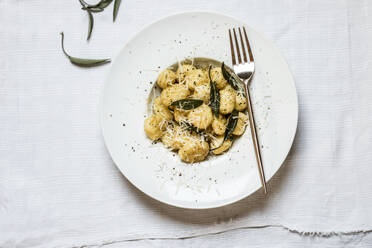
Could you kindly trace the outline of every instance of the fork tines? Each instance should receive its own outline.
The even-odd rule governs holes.
[[[235,28],[233,28],[233,32],[236,50],[237,55],[238,59],[238,63],[241,64],[243,63],[239,47],[241,46],[242,47],[243,59],[244,63],[248,62],[245,46],[248,48],[248,53],[250,62],[254,62],[253,56],[249,42],[245,27],[242,28],[243,30],[245,41],[243,41],[243,36],[241,30],[239,26],[238,30],[240,38],[240,46],[239,44],[236,33]],[[230,46],[231,50],[232,60],[233,65],[236,65],[237,63],[236,59],[235,54],[232,36],[231,31],[231,29],[229,29]]]

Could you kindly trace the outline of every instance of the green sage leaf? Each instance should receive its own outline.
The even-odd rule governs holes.
[[[90,67],[97,66],[111,62],[110,61],[110,59],[86,59],[78,58],[71,56],[65,51],[64,44],[64,34],[65,33],[61,32],[61,42],[62,50],[65,55],[70,61],[72,63],[78,66],[85,67]]]
[[[185,129],[191,132],[194,132],[201,135],[206,135],[206,134],[203,130],[199,129],[190,123],[186,122],[187,121],[182,121],[180,124],[180,125],[185,127]]]
[[[93,28],[94,23],[94,19],[92,14],[91,11],[87,10],[87,11],[89,18],[89,22],[88,31],[87,40],[90,40],[91,35]]]
[[[220,102],[220,95],[215,82],[212,81],[210,71],[211,73],[211,65],[209,68],[210,90],[210,104],[209,104],[215,116],[217,117],[219,116]]]
[[[203,104],[203,100],[195,99],[181,99],[183,100],[179,100],[174,102],[169,106],[173,106],[179,109],[188,110],[190,110],[198,107],[202,105]]]
[[[121,0],[115,0],[114,4],[113,13],[113,22],[115,22],[118,12],[121,2]]]
[[[228,139],[232,140],[233,139],[233,135],[232,134],[236,127],[238,120],[238,116],[239,112],[238,111],[234,109],[230,116],[228,120],[228,124],[227,124],[224,137],[224,141]]]
[[[92,5],[92,7],[96,7],[104,9],[105,8],[109,6],[113,0],[101,0],[100,2],[95,5]]]
[[[239,80],[238,76],[224,65],[224,61],[221,66],[221,69],[223,76],[232,87],[236,90],[240,89],[239,88],[240,78]]]
[[[82,5],[82,9],[84,10],[88,10],[92,12],[102,12],[105,8],[109,6],[113,0],[102,0],[96,4],[89,4],[87,3],[83,0],[79,0],[80,4]]]

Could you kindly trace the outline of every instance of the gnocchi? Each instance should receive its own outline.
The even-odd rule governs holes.
[[[236,91],[229,85],[227,85],[224,89],[220,90],[220,113],[223,114],[231,114],[235,107],[236,97]]]
[[[235,128],[233,132],[233,134],[239,136],[243,134],[247,125],[248,120],[248,116],[241,112],[239,112],[238,116],[238,120]]]
[[[236,96],[235,105],[235,109],[239,111],[242,111],[246,109],[247,105],[247,101],[246,96],[242,93],[237,93]]]
[[[165,69],[167,70],[162,71],[158,77],[157,82],[158,86],[163,89],[175,83],[177,78],[177,77],[176,73],[169,69]]]
[[[156,115],[153,115],[145,119],[144,128],[146,135],[152,140],[156,140],[160,138],[162,136],[163,132],[163,120],[160,116]]]
[[[212,69],[211,70],[211,80],[215,82],[218,89],[222,89],[228,84],[226,79],[224,78],[220,67],[216,67]]]
[[[181,159],[186,162],[190,163],[203,161],[205,159],[209,152],[209,144],[205,141],[192,139],[186,143],[179,151],[178,153]]]
[[[187,121],[187,117],[188,111],[179,109],[176,108],[174,111],[174,119],[177,120],[175,121],[179,123],[183,121]]]
[[[188,132],[184,132],[180,126],[175,126],[169,128],[162,137],[161,140],[165,146],[171,149],[172,150],[178,150],[182,148],[184,144],[192,138],[192,135]]]
[[[224,140],[224,136],[218,136],[217,138],[212,141],[211,146],[213,154],[218,155],[223,153],[229,149],[232,145],[232,141],[229,139]]]
[[[192,71],[196,69],[196,67],[192,65],[188,64],[181,64],[178,68],[176,73],[177,79],[178,77],[178,82],[183,83],[185,79],[186,75],[187,75]]]
[[[154,101],[153,108],[153,112],[157,115],[168,121],[172,120],[173,118],[173,116],[169,109],[164,105],[163,104],[160,98],[161,97],[157,97]]]
[[[199,69],[195,69],[188,72],[185,77],[185,81],[188,86],[189,89],[191,90],[195,90],[196,87],[201,85],[204,84],[208,84],[209,82],[209,80],[207,72],[203,70]]]
[[[182,161],[188,163],[195,163],[205,160],[209,154],[219,155],[229,150],[233,143],[234,137],[241,136],[245,131],[247,123],[247,115],[243,112],[247,106],[247,102],[245,97],[240,90],[235,90],[227,81],[224,77],[221,67],[212,67],[193,65],[184,63],[180,63],[176,71],[167,68],[158,75],[157,84],[161,88],[160,96],[154,97],[152,104],[152,115],[144,120],[144,131],[148,138],[154,141],[159,139],[164,146],[177,153]],[[232,112],[238,117],[237,122],[236,118],[229,118]],[[231,119],[236,121],[236,125],[229,125]]]
[[[205,104],[208,104],[210,99],[210,85],[209,83],[205,83],[200,85],[194,88],[194,92],[191,97],[196,99],[200,99],[204,101]]]
[[[225,117],[221,115],[217,118],[218,117],[214,117],[214,119],[212,123],[213,132],[218,135],[223,135],[225,133],[227,121]]]
[[[197,128],[200,129],[204,129],[208,128],[211,123],[212,123],[213,119],[212,111],[210,107],[204,104],[196,108],[191,111],[190,112],[187,117],[188,121]]]
[[[185,98],[190,95],[190,92],[185,84],[176,84],[165,88],[161,93],[161,101],[166,107],[170,106],[171,103]]]

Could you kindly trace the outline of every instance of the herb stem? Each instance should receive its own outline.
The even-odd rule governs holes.
[[[64,45],[64,33],[62,32],[60,33],[62,37],[61,38],[61,44],[63,53],[68,57],[70,57],[65,50]]]
[[[91,37],[92,32],[94,23],[94,19],[92,14],[91,11],[87,10],[87,11],[89,18],[89,22],[88,31],[87,40],[89,41]]]

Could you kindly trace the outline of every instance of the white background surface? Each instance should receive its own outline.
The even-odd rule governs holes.
[[[78,1],[27,1],[1,0],[0,6],[0,247],[93,247],[102,245],[109,247],[185,246],[204,247],[226,246],[231,247],[311,247],[370,247],[372,243],[372,129],[372,77],[369,65],[372,57],[370,45],[372,28],[371,3],[367,1],[231,1],[143,1],[123,0],[116,24],[112,23],[111,9],[95,16],[96,23],[90,43],[85,42],[88,23],[87,16],[81,11]],[[71,65],[61,53],[59,32],[63,30],[66,36],[66,49],[75,56],[96,57],[113,57],[127,40],[145,25],[166,15],[185,10],[211,10],[235,16],[270,37],[283,53],[293,73],[299,96],[299,126],[293,149],[284,166],[269,184],[270,195],[265,198],[261,191],[234,205],[207,211],[181,210],[158,203],[140,193],[123,178],[113,164],[104,147],[98,122],[98,101],[104,79],[110,65],[97,68],[83,69]]]

